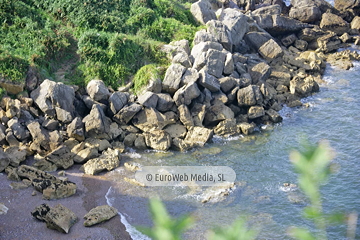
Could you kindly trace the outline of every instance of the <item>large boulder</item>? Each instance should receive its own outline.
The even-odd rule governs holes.
[[[324,13],[322,16],[322,18],[320,24],[320,28],[323,28],[321,29],[326,30],[334,32],[339,35],[341,35],[349,31],[350,28],[349,23],[348,23],[339,16],[335,14],[329,13]]]
[[[9,165],[10,161],[10,160],[9,156],[5,153],[4,152],[1,147],[0,149],[0,172],[4,171],[7,166]]]
[[[261,117],[265,115],[265,112],[263,107],[261,106],[251,106],[248,111],[248,117],[249,119],[253,119]]]
[[[168,93],[173,94],[179,89],[181,80],[184,73],[185,73],[186,69],[185,67],[179,64],[173,64],[167,69],[162,85],[163,91]]]
[[[183,104],[187,105],[191,104],[192,100],[198,97],[201,93],[196,83],[193,82],[186,85],[185,85],[177,91],[175,92],[174,96],[174,100],[176,105],[179,106]]]
[[[162,112],[165,112],[171,110],[174,105],[174,101],[170,94],[164,93],[160,93],[156,95],[158,95],[158,99],[156,109]]]
[[[144,109],[140,111],[133,117],[132,122],[133,125],[138,128],[144,132],[150,132],[154,130],[160,130],[164,128],[165,126],[169,124],[165,115],[164,115],[155,109],[153,108],[144,108]]]
[[[120,154],[118,150],[107,149],[100,157],[88,160],[80,169],[82,171],[86,174],[93,175],[94,175],[104,170],[106,170],[110,171],[118,167],[120,162]]]
[[[235,119],[227,119],[223,121],[222,121],[215,127],[214,132],[215,134],[220,136],[227,137],[234,135],[241,133],[240,132]]]
[[[21,141],[26,139],[30,136],[29,132],[19,121],[15,116],[14,118],[10,119],[7,124],[9,128],[11,128],[14,135],[17,139]]]
[[[218,79],[212,75],[211,75],[206,71],[204,69],[199,72],[200,77],[199,78],[199,84],[205,88],[206,88],[212,92],[216,92],[220,90],[220,83]]]
[[[222,75],[225,63],[226,57],[226,53],[225,53],[222,51],[215,50],[213,49],[209,49],[206,54],[206,63],[204,69],[206,71],[210,74],[218,78],[220,78]]]
[[[90,210],[84,217],[84,225],[85,227],[89,227],[96,224],[106,221],[116,216],[118,213],[116,208],[106,205],[101,205],[103,206],[98,206]]]
[[[113,116],[113,120],[120,124],[120,125],[125,124],[127,124],[142,108],[142,106],[138,104],[134,103],[133,103],[121,109],[118,113]]]
[[[266,81],[269,77],[271,73],[271,67],[265,62],[260,62],[251,68],[249,71],[253,84],[262,83]]]
[[[201,0],[192,4],[190,10],[195,19],[202,24],[206,24],[207,22],[216,18],[215,12],[212,10],[210,2],[207,0]]]
[[[90,137],[99,138],[108,138],[108,134],[110,130],[110,126],[111,120],[107,118],[103,110],[100,106],[96,104],[95,106],[94,104],[90,112],[83,120],[85,124],[85,126],[86,136]]]
[[[40,149],[40,146],[46,150],[50,150],[50,139],[49,132],[40,126],[39,122],[35,121],[33,121],[29,123],[28,122],[27,127],[33,140],[34,147],[36,150]]]
[[[129,97],[129,93],[123,92],[115,92],[113,93],[112,93],[108,100],[109,102],[109,106],[110,110],[112,113],[114,115],[120,111],[128,102]]]
[[[18,167],[19,166],[21,162],[25,161],[27,156],[27,152],[26,149],[17,147],[18,146],[13,146],[5,149],[5,154],[10,157],[10,165],[16,167]],[[5,162],[4,162],[6,165],[6,160],[4,158]]]
[[[248,22],[247,24],[248,17],[239,11],[239,10],[231,8],[227,8],[222,11],[220,16],[219,18],[222,22],[225,26],[226,25],[230,32],[231,40],[232,44],[235,45],[239,45],[245,34],[248,30]]]
[[[68,137],[73,138],[74,138],[79,141],[84,141],[85,139],[85,133],[84,126],[85,126],[80,117],[76,117],[67,127],[67,133]]]
[[[355,29],[360,30],[360,16],[356,16],[356,18],[355,16],[351,23],[351,29]]]
[[[294,77],[294,79],[290,81],[290,92],[293,94],[295,94],[301,97],[306,97],[310,95],[311,93],[320,91],[319,90],[319,86],[317,82],[315,80],[313,76],[309,76],[304,79],[298,77]]]
[[[169,134],[165,131],[163,130],[155,130],[153,131],[144,133],[146,145],[151,148],[157,150],[166,151],[170,148],[171,144],[171,138]]]
[[[194,122],[191,115],[189,108],[185,105],[183,104],[178,107],[179,114],[179,118],[181,122],[184,126],[188,128],[194,126]]]
[[[358,0],[335,0],[334,3],[335,3],[334,6],[335,8],[341,11],[348,10],[346,9],[360,8],[360,1]]]
[[[187,130],[184,126],[185,125],[177,124],[172,124],[165,127],[164,130],[165,131],[169,134],[171,138],[178,138],[182,139],[186,136]]]
[[[145,107],[154,108],[156,108],[158,100],[158,95],[152,92],[148,91],[147,91],[142,94],[143,95],[138,96],[138,102]]]
[[[283,51],[279,45],[272,39],[270,39],[259,48],[259,52],[262,57],[267,60],[270,61],[282,56],[283,55]]]
[[[185,143],[190,147],[203,147],[205,144],[207,142],[212,138],[213,134],[213,130],[207,128],[199,127],[193,127],[191,128],[190,128],[184,140]]]
[[[40,191],[43,195],[43,199],[50,200],[59,199],[69,197],[75,194],[76,192],[76,184],[70,181],[63,181],[59,179],[57,181],[53,181],[38,179],[33,179],[32,184],[36,190]]]
[[[293,7],[290,9],[289,16],[302,22],[307,23],[315,22],[319,20],[320,20],[322,13],[318,7],[313,5],[309,5],[311,6],[305,6]]]
[[[96,101],[101,102],[108,100],[110,93],[108,89],[102,80],[91,80],[87,85],[86,90],[88,94],[92,99]]]
[[[42,112],[51,117],[56,118],[60,121],[67,123],[72,121],[74,116],[75,106],[74,108],[75,92],[73,88],[62,83],[57,83],[49,80],[45,80],[38,88],[31,92],[31,97],[36,105],[40,108]]]
[[[271,35],[265,32],[248,32],[245,36],[244,38],[247,44],[256,51],[258,51],[258,49],[271,39],[272,39]]]
[[[263,96],[260,90],[259,86],[255,85],[249,85],[249,86],[238,90],[238,94],[237,97],[238,101],[238,105],[241,107],[248,106],[261,105],[263,101]]]
[[[218,123],[221,121],[234,118],[234,112],[227,106],[221,103],[217,103],[209,108],[206,112],[206,114],[204,120],[205,125],[213,125]]]
[[[60,204],[58,204],[54,207],[49,209],[51,210],[46,214],[45,219],[46,224],[48,228],[57,230],[64,233],[68,233],[71,227],[76,223],[78,219],[77,217],[71,210]]]
[[[207,31],[215,37],[219,43],[221,43],[224,48],[230,52],[232,52],[233,43],[232,40],[231,33],[229,29],[225,24],[220,21],[216,20],[212,20],[206,23],[207,29]]]

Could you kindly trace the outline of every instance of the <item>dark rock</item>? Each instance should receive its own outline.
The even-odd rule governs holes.
[[[267,63],[263,62],[260,63],[252,67],[249,72],[253,83],[254,84],[265,82],[269,77],[271,73],[271,68]]]
[[[222,12],[219,18],[222,22],[225,26],[226,25],[230,32],[231,42],[234,46],[239,45],[245,34],[248,30],[248,22],[247,24],[248,17],[236,9],[228,8],[222,10]],[[229,49],[224,46],[225,48],[231,52]]]
[[[162,112],[165,112],[171,110],[174,105],[174,101],[170,95],[170,94],[163,93],[159,93],[158,96],[158,100],[157,104],[156,109]]]
[[[10,164],[10,160],[9,156],[5,153],[4,152],[2,148],[0,148],[0,172],[4,171],[6,167]]]
[[[151,148],[157,150],[166,151],[170,148],[171,144],[171,138],[169,134],[165,131],[163,130],[155,130],[153,131],[144,133],[146,145]]]
[[[237,81],[234,78],[230,77],[223,77],[225,78],[220,78],[219,80],[221,89],[224,93],[228,93],[230,91],[237,85]]]
[[[113,118],[118,124],[127,124],[142,108],[142,106],[138,104],[134,103],[121,109]]]
[[[245,135],[249,135],[253,133],[256,126],[256,124],[254,123],[244,123],[246,122],[238,124],[239,128],[240,128],[242,133]]]
[[[259,48],[259,52],[262,57],[267,60],[270,61],[282,56],[283,55],[283,51],[279,45],[272,39],[270,39]]]
[[[210,74],[218,78],[220,78],[222,75],[225,63],[226,58],[226,54],[222,51],[215,50],[213,49],[209,49],[206,54],[206,65],[205,63],[204,70],[206,71]]]
[[[277,5],[273,5],[262,7],[257,9],[252,12],[253,15],[280,15],[282,11],[281,6],[276,4]]]
[[[37,219],[41,221],[45,222],[45,218],[47,214],[50,210],[50,206],[46,204],[42,204],[38,206],[31,212],[31,214],[32,216]]]
[[[179,124],[172,124],[165,127],[164,130],[165,131],[169,134],[171,138],[178,138],[183,139],[186,135],[187,131],[185,127],[183,125]]]
[[[54,207],[49,209],[51,210],[46,214],[45,219],[46,224],[48,228],[56,230],[64,233],[68,233],[70,229],[77,221],[77,217],[72,211],[60,204],[58,204]]]
[[[144,106],[145,107],[152,108],[156,108],[158,100],[158,98],[157,94],[148,91],[138,97],[138,102]]]
[[[140,129],[144,132],[150,132],[154,130],[160,130],[164,128],[165,126],[169,124],[169,123],[164,115],[155,109],[153,108],[144,108],[144,109],[140,111],[134,116],[132,120],[132,124],[136,127]]]
[[[256,51],[258,51],[259,48],[272,38],[268,33],[262,32],[248,32],[245,36],[244,38],[247,44],[251,47]]]
[[[250,85],[250,86],[238,90],[237,100],[238,98],[238,104],[240,107],[247,106],[261,105],[261,104],[263,101],[263,97],[259,87],[255,85]]]
[[[263,107],[261,106],[251,106],[248,111],[248,117],[249,119],[253,119],[261,117],[265,115],[265,112]]]
[[[270,110],[265,111],[266,115],[267,115],[271,118],[270,119],[273,123],[277,123],[282,121],[282,118],[279,113],[272,109],[268,109]]]
[[[58,167],[60,168],[67,169],[73,165],[74,164],[73,157],[74,159],[74,155],[67,146],[63,145],[61,145],[56,149],[51,152],[47,155],[46,155],[45,159],[53,163]]]
[[[227,106],[223,104],[219,103],[217,103],[217,104],[210,107],[206,112],[204,120],[205,125],[212,125],[217,124],[221,121],[234,118],[234,114],[232,110]]]
[[[291,34],[281,39],[282,44],[286,47],[287,47],[291,45],[298,39],[295,34]]]
[[[109,98],[109,106],[112,113],[114,115],[120,111],[128,102],[129,96],[129,94],[124,92],[114,92]]]
[[[48,130],[51,131],[58,129],[59,125],[59,121],[52,119],[45,119],[43,123],[42,122],[42,127],[43,127]]]
[[[188,128],[194,126],[194,123],[190,112],[188,107],[187,106],[183,104],[178,107],[179,114],[179,118],[181,122],[182,122],[184,126]]]
[[[44,148],[46,150],[50,150],[50,139],[49,132],[40,126],[39,122],[35,121],[34,121],[27,124],[27,127],[33,140],[33,142],[36,146],[36,148],[40,149],[40,146]]]
[[[25,160],[27,156],[27,151],[24,149],[14,146],[12,147],[6,148],[4,152],[10,157],[10,165],[16,167],[18,167],[19,166],[21,162],[25,161]]]
[[[191,115],[193,120],[194,126],[203,127],[203,122],[206,112],[206,106],[202,104],[196,103],[191,109]]]
[[[67,127],[67,133],[68,137],[73,138],[74,138],[79,141],[84,141],[85,139],[85,135],[84,126],[85,126],[81,118],[80,117],[76,117]]]
[[[19,120],[15,117],[11,119],[10,119],[7,124],[12,130],[13,133],[16,138],[21,141],[26,139],[30,136],[29,132],[24,126],[20,124]]]
[[[193,82],[185,85],[175,92],[174,97],[175,98],[173,98],[177,106],[179,106],[183,104],[187,105],[191,104],[192,100],[198,97],[201,93],[196,83]]]
[[[199,80],[199,84],[206,88],[212,92],[216,92],[220,90],[220,84],[218,79],[211,75],[206,71],[205,70],[201,70],[199,73],[200,77]]]
[[[308,46],[308,43],[306,41],[302,40],[296,40],[294,46],[298,49],[302,51],[306,51]]]
[[[179,64],[172,64],[166,71],[166,73],[162,84],[163,91],[168,92],[166,93],[174,94],[179,88],[182,77],[186,70],[187,69],[183,66]]]
[[[239,133],[239,129],[236,123],[236,120],[234,119],[227,119],[223,121],[222,121],[214,128],[214,132],[215,134],[220,136],[227,137],[238,134]]]
[[[99,138],[108,138],[108,134],[110,129],[110,125],[111,119],[107,118],[102,108],[98,105],[93,105],[93,106],[89,114],[83,119],[83,123],[85,123],[85,130],[86,136],[90,137]]]

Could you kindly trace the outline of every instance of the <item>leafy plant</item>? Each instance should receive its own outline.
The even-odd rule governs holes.
[[[0,101],[6,93],[6,90],[0,87]]]
[[[256,239],[257,233],[254,229],[248,229],[248,227],[245,218],[240,218],[234,222],[230,227],[226,228],[218,228],[212,231],[208,239],[211,240],[249,240]]]
[[[156,65],[154,64],[150,64],[144,66],[138,70],[133,79],[133,90],[137,95],[142,88],[142,87],[147,85],[151,79],[160,79],[160,72]]]
[[[155,240],[180,240],[183,232],[193,224],[193,219],[189,216],[184,216],[177,219],[173,219],[168,213],[163,203],[157,198],[151,198],[150,201],[149,206],[151,214],[154,224],[153,228],[139,228],[141,232],[142,232],[150,237]]]

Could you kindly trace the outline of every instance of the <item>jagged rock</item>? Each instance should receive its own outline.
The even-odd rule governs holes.
[[[236,120],[234,119],[227,119],[223,121],[222,121],[215,127],[214,132],[217,135],[227,137],[238,134],[239,133],[239,129],[236,123]]]
[[[84,147],[88,148],[92,148],[96,149],[100,152],[101,152],[109,148],[111,148],[111,144],[105,139],[87,138],[84,142]]]
[[[142,106],[138,104],[134,103],[121,109],[113,118],[118,124],[127,124],[142,108]]]
[[[171,110],[174,105],[174,101],[170,94],[163,93],[159,93],[158,96],[158,100],[156,108],[158,110],[161,112],[165,112]]]
[[[5,125],[4,127],[1,123],[0,126],[0,144],[3,144],[4,143],[6,139],[5,130]]]
[[[76,223],[78,219],[77,217],[72,211],[60,204],[57,204],[55,207],[51,208],[48,212],[45,217],[45,221],[48,228],[56,230],[64,233],[68,233],[71,227]]]
[[[93,109],[91,108],[95,105],[98,105],[103,109],[104,113],[107,109],[108,108],[106,104],[102,103],[99,102],[94,100],[90,97],[86,95],[83,95],[81,99],[82,99],[82,101],[85,105],[87,109],[86,113],[88,113],[88,109]]]
[[[314,41],[315,40],[327,34],[326,32],[321,29],[317,26],[316,26],[312,28],[306,28],[300,31],[299,35],[298,33],[299,39],[304,40],[308,42]]]
[[[294,46],[298,49],[302,51],[306,51],[308,46],[308,43],[306,41],[302,40],[296,40]]]
[[[187,68],[191,68],[192,67],[192,63],[190,59],[188,54],[184,51],[179,51],[172,59],[172,63],[175,64],[181,64],[183,66]]]
[[[185,127],[183,125],[179,124],[172,124],[165,127],[164,130],[165,131],[169,134],[171,138],[178,138],[183,139],[186,135],[187,131]]]
[[[86,174],[93,175],[98,173],[106,169],[106,170],[110,171],[118,167],[119,166],[120,158],[120,154],[118,150],[107,149],[100,157],[88,160],[80,169],[82,171]]]
[[[351,29],[355,29],[360,30],[360,16],[355,16],[353,20],[351,22]]]
[[[124,134],[124,131],[122,129],[117,123],[113,122],[110,125],[110,130],[109,134],[111,139],[113,140]]]
[[[217,103],[217,104],[210,107],[206,112],[204,120],[205,125],[211,125],[216,124],[221,121],[234,118],[234,114],[232,110],[227,106],[223,104],[219,103]]]
[[[206,71],[204,69],[199,72],[200,77],[199,78],[199,84],[208,89],[212,92],[216,92],[220,90],[220,84],[218,79],[211,75]]]
[[[50,150],[50,139],[49,132],[40,126],[39,122],[35,121],[33,121],[29,123],[28,122],[27,127],[33,140],[33,142],[37,147],[35,148],[40,148],[40,146],[44,148],[46,150]]]
[[[144,108],[144,109],[140,111],[133,117],[132,122],[134,126],[140,129],[145,132],[150,132],[156,129],[159,130],[163,129],[165,126],[169,124],[166,117],[161,113],[155,109],[153,108]]]
[[[61,145],[56,149],[47,155],[46,155],[45,159],[53,163],[58,167],[65,169],[67,169],[73,165],[74,163],[73,159],[74,155],[67,146],[63,145]]]
[[[201,0],[192,4],[190,10],[195,19],[202,24],[206,24],[207,22],[216,18],[215,12],[212,10],[211,5],[208,0]]]
[[[76,184],[70,181],[63,181],[59,179],[54,180],[44,179],[33,179],[32,181],[32,185],[33,185],[35,189],[43,194],[43,199],[49,200],[65,198],[74,195],[76,192]]]
[[[276,5],[272,5],[259,8],[253,11],[252,12],[253,15],[263,15],[261,14],[269,15],[280,15],[282,10],[280,5],[274,4]]]
[[[97,149],[93,148],[86,148],[82,150],[75,154],[74,159],[73,157],[74,162],[79,163],[83,163],[90,159],[95,158],[99,156],[99,153]]]
[[[263,107],[261,106],[251,106],[248,111],[248,117],[249,119],[253,119],[261,117],[265,115],[265,112]]]
[[[238,104],[240,107],[247,106],[261,105],[261,104],[263,101],[263,97],[259,87],[255,85],[249,85],[249,86],[238,90],[238,96],[237,94]]]
[[[156,108],[157,104],[158,98],[157,94],[148,91],[138,97],[138,102],[144,106],[145,107],[152,108]]]
[[[180,86],[182,86],[190,83],[194,83],[198,80],[199,76],[199,74],[197,70],[195,69],[187,69],[183,75],[181,81]]]
[[[249,135],[253,133],[256,126],[256,124],[254,123],[248,123],[245,122],[238,124],[239,128],[240,128],[242,133],[245,135]]]
[[[124,145],[128,147],[132,147],[133,146],[135,141],[137,137],[137,134],[133,133],[129,133],[131,134],[127,134],[124,139]]]
[[[251,47],[256,51],[258,51],[259,48],[272,38],[271,35],[265,32],[247,32],[244,38],[247,44]]]
[[[27,180],[28,179],[24,179],[20,182],[12,182],[9,186],[13,189],[17,190],[21,189],[25,189],[31,186],[31,181]],[[8,175],[8,179],[11,180],[10,177],[12,177]],[[14,170],[13,172],[15,172]]]
[[[9,145],[10,146],[19,146],[20,144],[20,143],[14,135],[11,129],[10,131],[9,128],[6,132],[6,136],[5,137],[6,141]]]
[[[271,118],[270,119],[273,123],[277,123],[282,121],[282,118],[279,113],[272,109],[268,109],[270,110],[265,111],[266,115],[267,115]]]
[[[329,13],[324,13],[322,16],[322,18],[320,24],[320,28],[322,28],[324,30],[328,30],[334,32],[339,35],[341,35],[348,31],[349,31],[349,23],[348,23],[339,16],[335,14]]]
[[[45,119],[43,123],[42,122],[42,127],[43,127],[48,130],[51,131],[58,129],[59,125],[59,121],[52,119]]]
[[[347,9],[358,8],[360,7],[360,2],[357,0],[335,0],[334,3],[334,7],[339,10],[343,10],[342,11]]]
[[[45,204],[42,204],[36,207],[31,213],[32,216],[37,219],[41,221],[45,222],[45,219],[46,215],[50,210],[50,206],[44,203]]]
[[[237,85],[237,81],[234,78],[230,77],[226,77],[219,79],[221,89],[224,93],[228,93],[229,92]]]
[[[309,76],[304,79],[298,77],[294,77],[293,80],[290,81],[290,91],[292,94],[296,94],[302,97],[305,97],[310,95],[311,93],[320,91],[319,90],[319,86],[316,81],[315,81],[313,76]]]
[[[291,34],[281,39],[282,44],[286,47],[290,46],[291,45],[298,39],[296,35],[295,34]]]
[[[106,205],[102,205],[104,206],[98,206],[90,210],[84,217],[85,221],[84,222],[84,226],[89,227],[96,224],[106,221],[116,216],[117,214],[117,209],[113,207]]]
[[[75,106],[74,108],[75,93],[73,88],[62,83],[58,82],[58,83],[48,80],[44,80],[44,81],[38,88],[31,92],[31,97],[36,105],[47,115],[54,118],[56,117],[59,121],[67,123],[72,121],[74,116]]]
[[[40,170],[31,166],[25,165],[20,165],[17,170],[17,172],[18,176],[22,178],[26,178],[32,181],[32,180],[37,179],[47,179],[52,181],[56,181],[57,179],[56,177],[50,174]]]
[[[264,58],[269,61],[282,56],[283,54],[283,52],[280,46],[272,39],[270,39],[259,48],[259,52],[263,58]]]
[[[67,133],[68,137],[73,138],[74,138],[79,141],[84,141],[85,139],[84,123],[83,123],[81,118],[80,117],[76,117],[67,127]]]
[[[0,148],[0,172],[4,171],[7,166],[8,168],[9,163],[10,165],[10,160],[9,156],[5,153],[4,152],[2,148]]]
[[[57,170],[58,169],[56,165],[55,164],[48,161],[44,159],[39,159],[41,160],[38,160],[31,166],[35,167],[40,170],[48,172],[52,172]]]
[[[11,181],[20,182],[21,180],[21,179],[17,173],[17,168],[13,167],[9,165],[5,168],[5,172],[7,175],[7,179],[9,179]],[[29,181],[31,186],[31,181],[26,179],[23,179]]]
[[[137,149],[143,150],[147,149],[147,145],[146,144],[144,135],[140,134],[137,134],[135,139],[134,142],[134,147]]]
[[[219,186],[215,185],[209,188],[200,196],[201,200],[202,203],[211,202],[220,202],[224,200],[225,198],[225,196],[229,195],[231,191],[235,186],[235,184],[233,183],[226,183],[228,184]]]
[[[206,29],[202,29],[195,33],[194,41],[193,39],[193,44],[194,46],[202,42],[215,42],[217,41],[215,37],[211,34],[206,31]]]
[[[17,139],[21,141],[27,139],[30,135],[26,128],[20,124],[19,120],[15,117],[11,119],[10,119],[7,124],[9,128],[11,128],[14,135]]]
[[[21,162],[25,161],[27,155],[27,151],[24,149],[14,146],[12,147],[6,148],[4,152],[10,157],[10,163],[9,163],[11,166],[18,167]]]
[[[213,50],[215,49],[209,49],[206,54],[206,63],[204,67],[204,70],[208,72],[210,74],[218,78],[220,78],[222,75],[225,63],[226,55],[223,51]]]
[[[175,92],[173,99],[174,99],[176,105],[179,106],[183,104],[188,105],[192,102],[192,100],[198,97],[201,93],[196,83],[193,82],[185,85]]]
[[[185,137],[184,142],[190,147],[203,147],[205,144],[207,142],[212,138],[213,134],[213,130],[201,127],[191,127]]]
[[[260,63],[252,67],[249,72],[252,80],[254,84],[256,84],[260,82],[265,82],[269,77],[271,73],[271,68],[267,63],[263,62]]]
[[[323,36],[317,39],[317,45],[319,50],[325,52],[325,53],[330,52],[331,52],[340,48],[341,46],[341,42],[340,38],[335,34],[337,33],[330,33],[328,34]]]
[[[343,43],[348,43],[352,41],[352,37],[347,33],[345,33],[340,37],[339,37]]]
[[[215,37],[219,43],[221,43],[224,48],[230,52],[232,52],[232,46],[233,44],[230,30],[229,29],[225,24],[220,21],[216,20],[211,20],[206,23],[207,29],[207,31]]]
[[[231,41],[233,45],[239,45],[245,34],[248,30],[248,22],[247,24],[248,17],[236,9],[229,8],[225,8],[222,12],[219,18],[222,22],[225,26],[226,25],[230,32]]]
[[[267,103],[275,97],[277,93],[276,91],[270,84],[266,83],[260,86],[260,90],[263,96],[264,101],[265,105]]]
[[[164,91],[171,94],[174,94],[179,88],[182,77],[186,70],[187,69],[183,66],[179,64],[172,64],[166,71],[166,73],[162,84],[163,90]]]
[[[89,96],[94,100],[99,102],[106,101],[107,101],[110,95],[108,88],[107,88],[102,80],[91,80],[87,85],[86,90]]]
[[[90,112],[83,120],[85,124],[85,128],[86,136],[96,138],[108,138],[108,132],[109,134],[111,119],[107,118],[103,110],[100,106],[96,104],[95,106],[94,104]]]
[[[186,143],[183,139],[177,138],[173,138],[172,141],[172,148],[173,148],[180,151],[186,151],[190,149],[191,147],[190,145]]]
[[[115,115],[117,113],[128,103],[129,95],[128,93],[122,92],[115,92],[113,93],[112,93],[108,100],[109,102],[110,111]]]
[[[171,138],[169,134],[165,131],[163,130],[155,130],[153,131],[144,133],[146,145],[151,148],[157,150],[166,151],[170,148],[171,144]]]
[[[206,112],[206,106],[202,104],[196,103],[191,109],[191,115],[193,120],[194,126],[203,127],[203,122]]]
[[[218,103],[222,104],[226,104],[228,101],[227,95],[220,90],[220,91],[217,92],[212,94],[213,98],[213,100],[211,102],[212,105],[216,105]]]
[[[274,36],[283,34],[296,32],[304,28],[309,27],[311,26],[307,23],[303,23],[295,19],[294,19],[279,15],[257,15],[253,17],[256,21],[259,26]]]
[[[229,51],[226,55],[225,64],[224,62],[224,67],[223,71],[224,75],[229,75],[233,73],[235,69],[234,61],[231,53]]]
[[[194,123],[190,112],[188,107],[187,106],[183,104],[178,107],[179,114],[179,118],[181,122],[182,122],[184,126],[188,128],[194,126]]]
[[[191,55],[195,60],[193,67],[194,69],[199,70],[204,66],[206,61],[205,57],[206,53],[209,49],[213,49],[216,50],[221,51],[224,49],[222,45],[221,44],[217,42],[212,42],[208,41],[206,42],[201,42],[196,45],[194,45],[191,51]],[[203,56],[203,60],[202,58]]]
[[[184,50],[187,55],[190,55],[190,50],[189,41],[185,39],[177,41],[174,42],[169,43],[179,49]]]
[[[298,20],[302,22],[307,23],[315,22],[319,20],[320,20],[322,13],[320,9],[317,6],[313,5],[299,5],[295,7],[293,7],[291,8],[289,14],[290,17]]]

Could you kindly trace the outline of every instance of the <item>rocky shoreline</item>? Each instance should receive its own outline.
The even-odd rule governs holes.
[[[77,183],[46,173],[70,168],[75,164],[81,164],[80,170],[86,174],[93,175],[105,170],[110,171],[118,167],[125,148],[186,151],[192,148],[202,147],[211,140],[214,134],[224,137],[252,133],[257,126],[264,124],[275,124],[282,121],[279,112],[285,104],[290,107],[302,106],[301,99],[319,91],[319,84],[327,63],[345,69],[351,68],[353,60],[360,60],[360,54],[348,50],[334,52],[340,48],[345,48],[353,44],[360,45],[360,3],[337,0],[334,7],[323,0],[309,0],[293,1],[289,7],[282,0],[264,0],[261,4],[254,0],[229,1],[202,0],[192,4],[191,11],[195,18],[207,27],[196,33],[193,44],[183,40],[164,45],[162,49],[171,61],[162,80],[153,75],[136,96],[124,88],[117,91],[109,88],[100,80],[91,80],[85,89],[48,80],[41,82],[31,70],[26,78],[26,93],[19,87],[2,85],[9,93],[18,94],[16,99],[2,97],[0,105],[0,172],[5,171],[9,180],[21,182],[25,186],[33,186],[35,190],[42,193],[44,199],[59,199],[76,195]],[[35,160],[31,167],[25,164],[26,159],[32,155]]]

